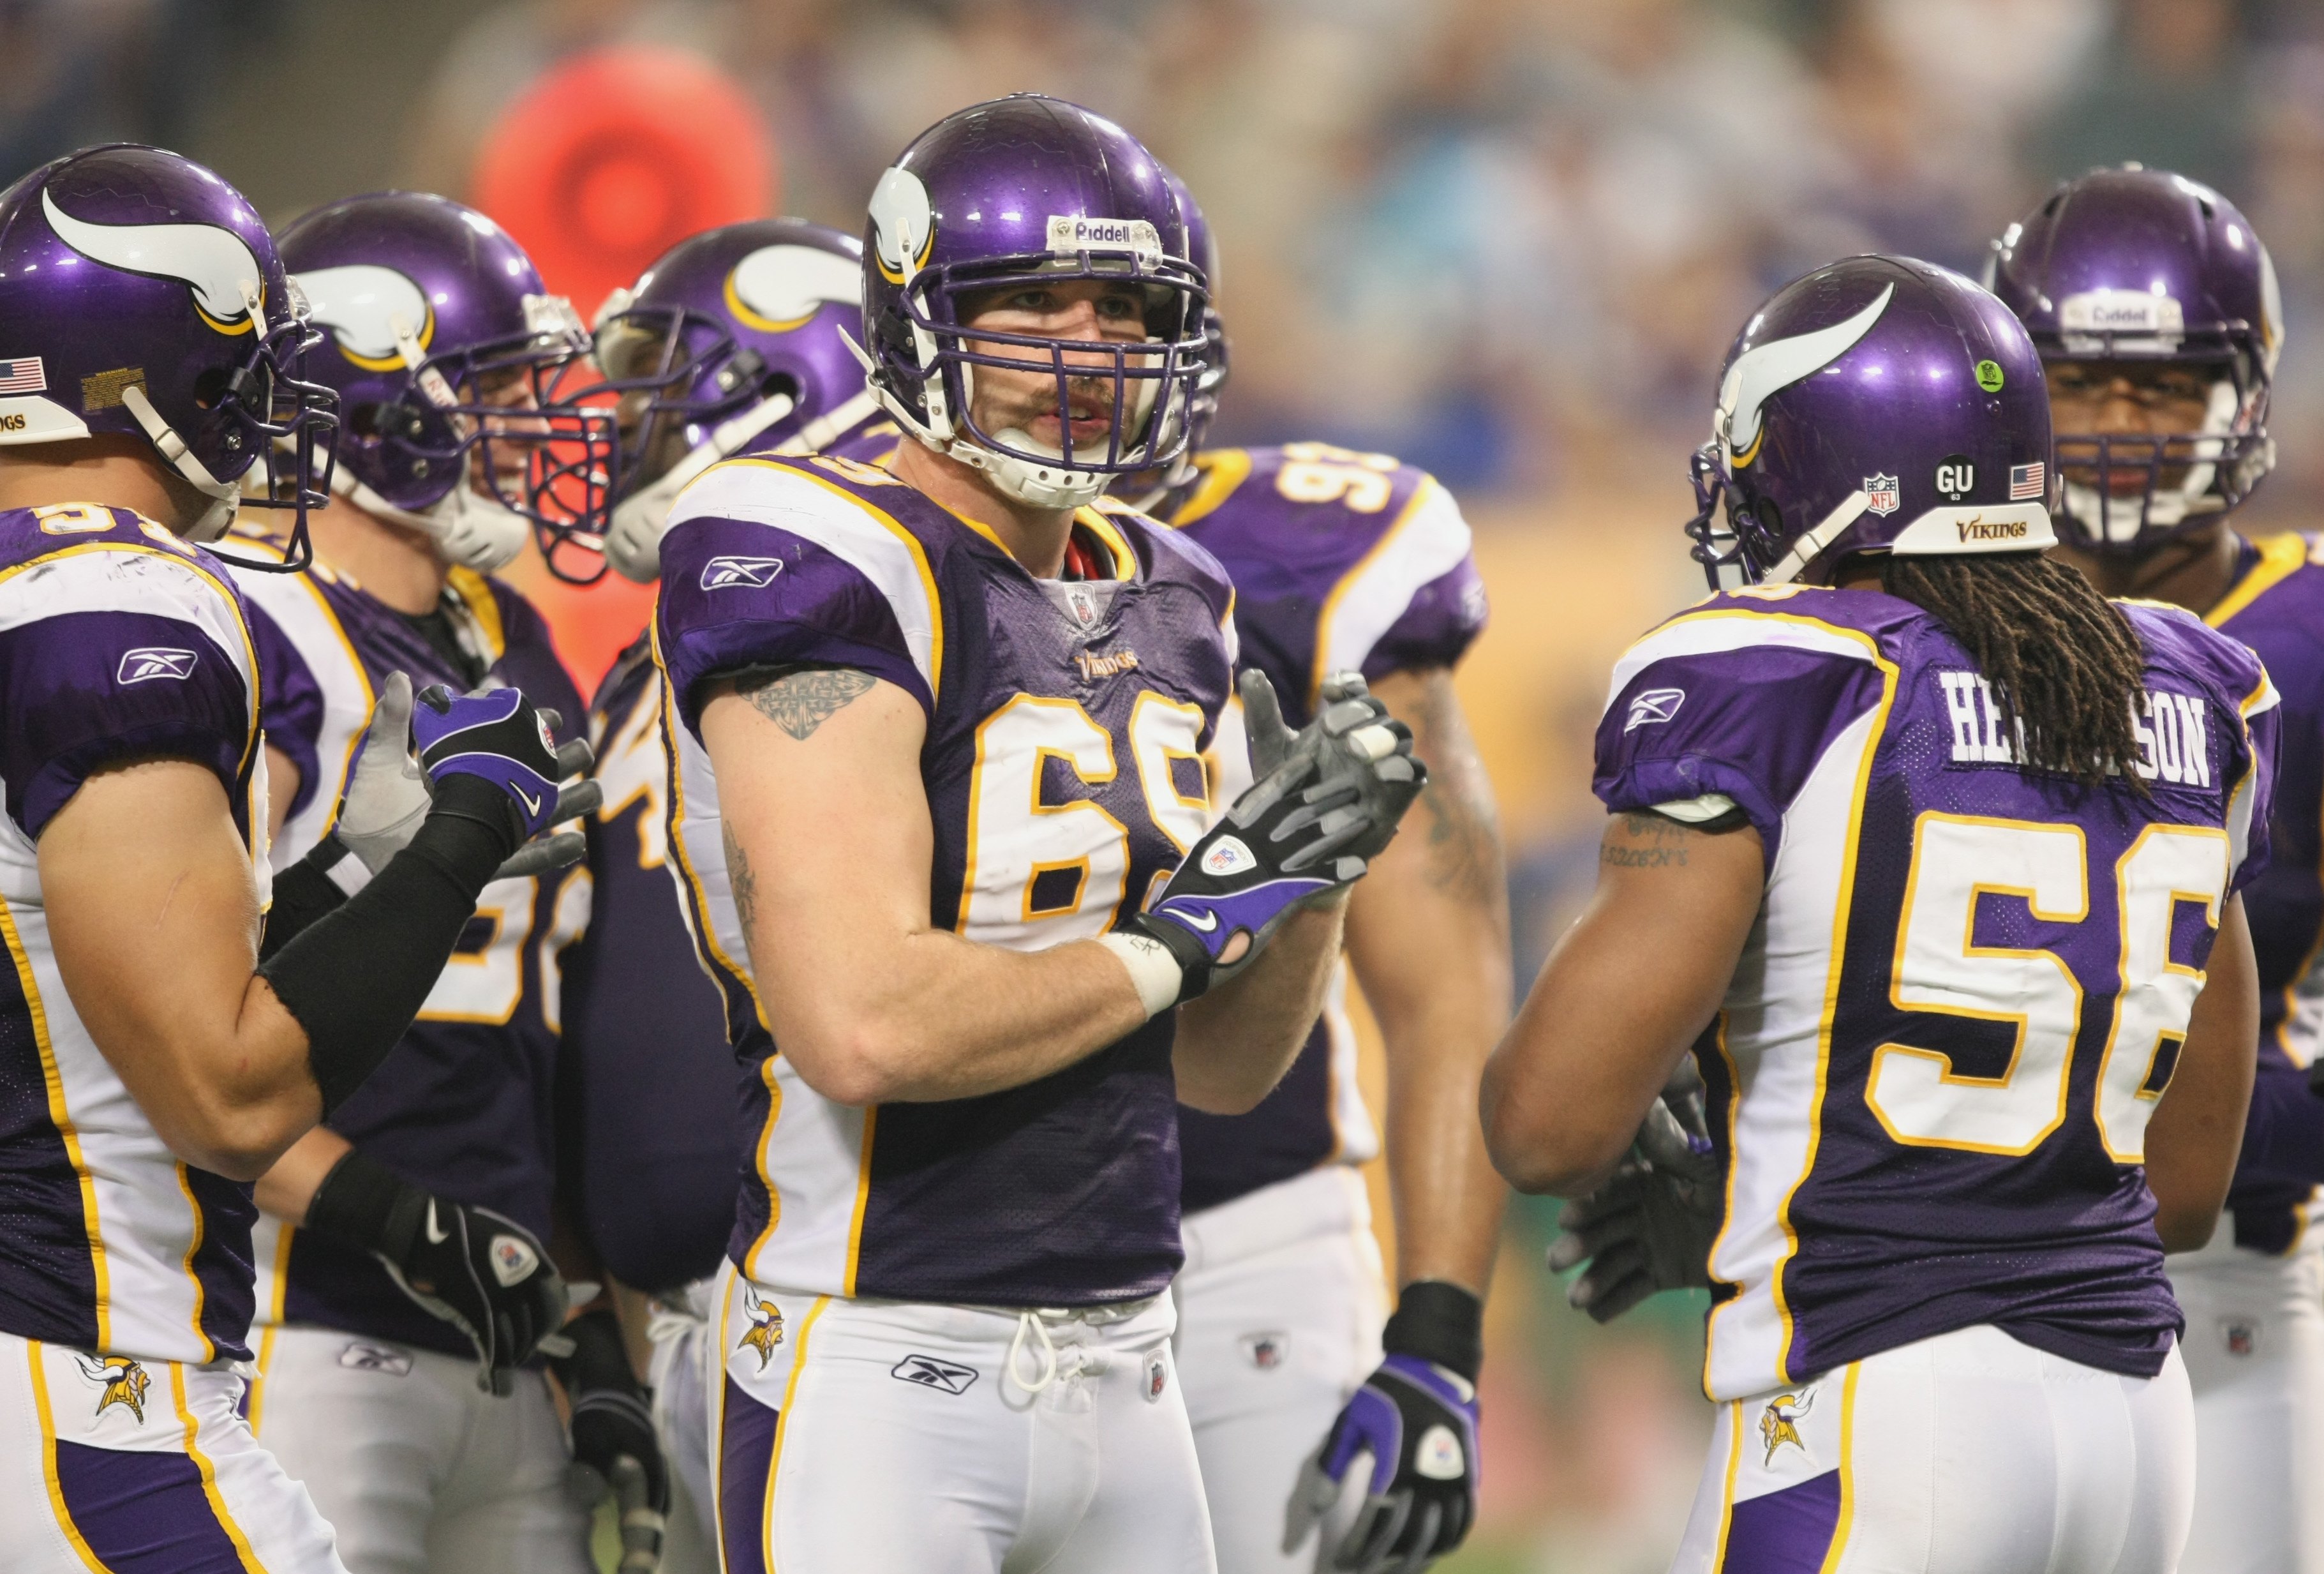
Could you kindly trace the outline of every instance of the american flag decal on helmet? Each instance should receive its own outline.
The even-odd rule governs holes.
[[[44,392],[46,387],[43,362],[40,356],[30,356],[0,361],[0,394],[17,394]]]
[[[2008,497],[2010,501],[2040,499],[2046,494],[2046,463],[2037,462],[2010,467]]]

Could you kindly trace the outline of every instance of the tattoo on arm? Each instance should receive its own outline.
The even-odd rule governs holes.
[[[1480,807],[1458,783],[1434,780],[1423,791],[1420,802],[1428,811],[1427,880],[1434,888],[1468,903],[1489,902],[1495,898],[1502,855],[1496,818],[1489,806]]]
[[[1503,897],[1503,857],[1495,804],[1448,684],[1431,683],[1425,689],[1418,731],[1433,772],[1419,801],[1428,812],[1426,877],[1432,887],[1467,903],[1498,903]]]
[[[1638,868],[1681,866],[1688,865],[1688,847],[1692,838],[1703,833],[1658,814],[1635,811],[1620,814],[1618,827],[1610,828],[1601,846],[1601,866]]]
[[[749,675],[736,681],[735,692],[749,699],[753,707],[795,739],[806,741],[826,719],[872,689],[877,680],[863,672],[847,668],[798,670],[787,672]]]
[[[722,823],[722,838],[733,898],[740,921],[747,932],[755,921],[755,875],[747,855],[735,835],[732,824]]]

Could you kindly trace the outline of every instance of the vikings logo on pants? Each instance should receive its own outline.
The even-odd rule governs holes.
[[[772,1301],[761,1299],[746,1283],[744,1287],[745,1306],[752,1320],[752,1328],[742,1335],[738,1347],[748,1347],[758,1352],[760,1370],[763,1371],[784,1338],[784,1322],[780,1310]]]
[[[115,1403],[127,1408],[140,1425],[144,1421],[144,1403],[151,1380],[139,1362],[126,1357],[79,1356],[76,1359],[84,1376],[103,1389],[94,1412],[99,1415]]]
[[[1762,1464],[1771,1464],[1777,1447],[1788,1443],[1805,1451],[1805,1446],[1797,1429],[1798,1422],[1812,1411],[1815,1395],[1812,1390],[1804,1394],[1786,1393],[1778,1395],[1767,1403],[1761,1414],[1759,1429],[1766,1452]]]

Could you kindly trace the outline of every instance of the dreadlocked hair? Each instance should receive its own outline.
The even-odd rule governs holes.
[[[2140,755],[2133,715],[2144,691],[2144,650],[2127,618],[2076,569],[2035,552],[1971,556],[1887,556],[1881,563],[1882,588],[1932,615],[1966,648],[1991,688],[2005,736],[2016,734],[2027,767],[2066,776],[2088,788],[2120,779],[2145,796],[2148,786],[2133,766]]]

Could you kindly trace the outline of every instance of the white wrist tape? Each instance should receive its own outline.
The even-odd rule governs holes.
[[[1147,936],[1111,931],[1096,937],[1097,942],[1113,952],[1123,962],[1149,1019],[1170,1008],[1177,1001],[1184,984],[1183,969],[1163,943]]]

